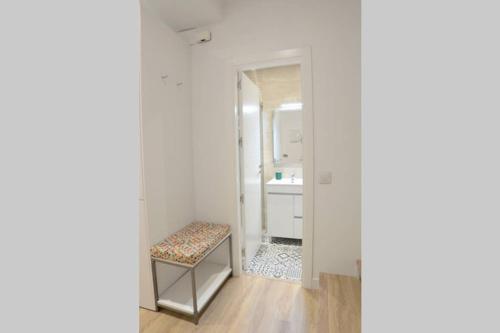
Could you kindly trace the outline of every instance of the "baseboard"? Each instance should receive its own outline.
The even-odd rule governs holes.
[[[140,304],[139,308],[142,308],[148,310],[157,312],[158,310],[158,308],[157,307],[145,306],[141,306]]]
[[[312,281],[312,288],[315,289],[319,289],[319,277],[315,278],[313,278]]]

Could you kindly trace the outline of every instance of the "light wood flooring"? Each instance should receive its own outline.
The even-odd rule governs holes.
[[[322,284],[328,288],[322,292],[318,290],[309,290],[302,288],[300,284],[246,275],[229,279],[202,315],[197,326],[182,316],[166,310],[155,312],[140,308],[140,333],[213,332],[257,333],[292,332],[311,332],[360,333],[360,287],[359,280],[355,278],[332,275],[323,276]]]
[[[320,273],[320,285],[319,318],[319,331],[322,332],[348,333],[361,332],[361,284],[359,279],[351,277]]]

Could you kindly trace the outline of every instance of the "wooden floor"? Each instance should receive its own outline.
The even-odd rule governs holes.
[[[319,323],[318,327],[320,332],[337,332],[341,333],[346,332],[361,332],[361,284],[359,279],[343,276],[321,273],[320,276],[320,282]]]
[[[182,316],[166,310],[158,312],[140,309],[140,332],[145,333],[188,332],[235,332],[239,333],[250,332],[313,332],[360,333],[360,295],[359,280],[348,277],[327,276],[332,279],[327,296],[322,296],[319,290],[308,290],[295,283],[252,276],[243,275],[229,279],[200,318],[199,324],[195,325]],[[320,309],[320,301],[325,302],[325,298],[329,310]],[[349,323],[344,321],[355,321],[358,323]],[[335,292],[340,296],[337,300]]]

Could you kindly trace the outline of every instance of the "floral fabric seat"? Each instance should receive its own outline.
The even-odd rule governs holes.
[[[193,222],[177,232],[169,236],[164,240],[153,246],[150,251],[152,257],[157,259],[166,260],[191,265],[196,264],[201,258],[230,233],[230,226],[225,224],[220,224],[200,222]]]

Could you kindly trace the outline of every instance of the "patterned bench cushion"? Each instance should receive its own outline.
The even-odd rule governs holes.
[[[188,225],[179,231],[171,235],[164,240],[153,246],[150,252],[152,257],[155,258],[191,265],[195,264],[205,254],[225,237],[230,233],[230,226],[225,224],[220,224],[199,222],[195,222]]]

